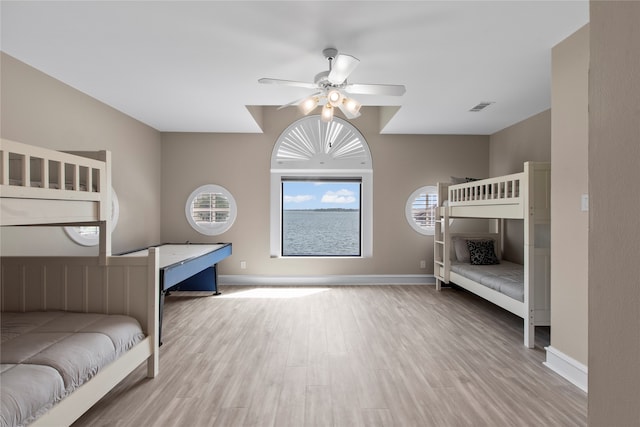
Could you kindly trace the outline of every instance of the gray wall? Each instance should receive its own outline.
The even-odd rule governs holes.
[[[588,79],[589,57],[589,27],[585,26],[552,49],[552,130],[551,247],[551,346],[583,364],[588,365],[587,349],[588,337],[587,317],[588,305],[587,273],[588,269],[588,212],[581,211],[581,196],[589,192],[588,161]]]
[[[498,176],[521,172],[525,161],[546,162],[551,162],[551,110],[546,110],[493,134],[490,138],[490,176]]]
[[[493,134],[490,138],[490,177],[499,176],[522,172],[524,163],[528,161],[551,162],[551,110],[546,110],[529,118]],[[524,264],[524,222],[520,220],[505,220],[504,258],[513,262]]]
[[[638,216],[640,205],[640,28],[640,2],[611,2],[591,1],[589,101],[589,182],[590,198],[589,239],[589,348],[589,426],[640,426],[640,370],[638,362],[640,358],[640,232]]]
[[[380,135],[379,112],[375,107],[363,108],[361,117],[352,121],[366,139],[372,153],[373,165],[374,207],[373,258],[356,259],[273,259],[269,253],[269,180],[271,154],[278,136],[294,121],[301,117],[295,108],[278,110],[274,107],[264,107],[261,113],[264,134],[209,134],[165,133],[162,139],[162,240],[175,242],[208,242],[227,241],[233,243],[233,256],[219,265],[222,274],[291,275],[367,274],[433,274],[433,238],[416,233],[406,221],[404,212],[406,201],[413,191],[424,185],[434,185],[439,181],[449,181],[451,176],[489,176],[489,138],[485,136]],[[222,185],[232,193],[238,205],[238,216],[232,228],[221,236],[208,237],[197,233],[187,223],[184,212],[185,201],[190,193],[199,186],[207,183]],[[247,263],[247,269],[240,270],[240,260]],[[420,260],[427,260],[425,269],[420,268]]]
[[[3,138],[53,149],[74,151],[111,150],[113,163],[112,185],[118,196],[120,207],[119,222],[112,236],[113,253],[146,246],[160,241],[160,173],[161,137],[159,132],[1,52],[1,134]],[[2,227],[0,231],[1,237],[0,249],[3,255],[47,255],[51,254],[86,255],[97,254],[97,247],[89,248],[80,246],[71,241],[60,227]]]

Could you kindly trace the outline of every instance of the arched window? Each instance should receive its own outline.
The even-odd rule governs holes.
[[[277,257],[312,257],[316,256],[359,257],[370,257],[372,253],[372,161],[368,145],[359,131],[347,121],[336,117],[331,122],[323,122],[317,114],[299,119],[288,127],[279,137],[273,149],[271,163],[271,255]]]

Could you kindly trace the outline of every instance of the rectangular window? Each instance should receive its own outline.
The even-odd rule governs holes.
[[[361,179],[317,178],[282,178],[282,185],[282,256],[332,256],[357,257],[361,256],[362,233],[361,218]]]

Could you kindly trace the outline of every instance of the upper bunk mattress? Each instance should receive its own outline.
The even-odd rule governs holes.
[[[138,321],[128,316],[85,313],[59,312],[29,312],[25,313],[1,312],[2,333],[0,351],[1,391],[0,426],[19,426],[28,424],[43,414],[57,402],[97,374],[100,369],[116,359],[143,339],[144,335]]]
[[[524,265],[502,260],[500,264],[490,265],[474,265],[467,263],[456,262],[452,260],[451,265],[451,271],[499,292],[519,301],[524,302]]]

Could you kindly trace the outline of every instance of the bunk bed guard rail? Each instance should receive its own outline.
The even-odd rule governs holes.
[[[524,172],[494,178],[484,179],[480,181],[473,181],[449,187],[449,206],[469,205],[508,204],[522,204],[522,188],[524,177]]]

